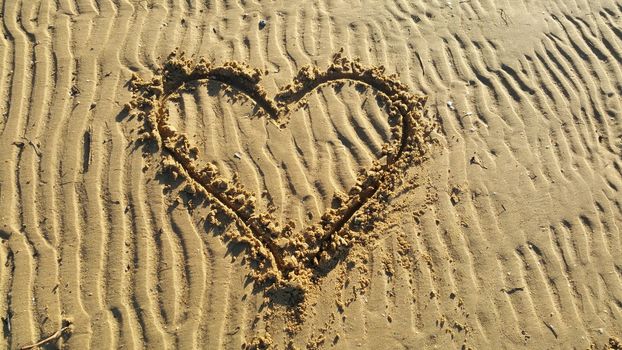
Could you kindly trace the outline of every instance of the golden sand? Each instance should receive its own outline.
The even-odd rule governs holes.
[[[0,348],[135,349],[433,349],[621,349],[622,320],[622,2],[611,0],[583,1],[344,1],[4,0],[1,7],[0,64],[0,314],[3,330]]]

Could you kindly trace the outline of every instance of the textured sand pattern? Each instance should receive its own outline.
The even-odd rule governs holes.
[[[180,175],[185,186],[185,192],[191,196],[186,204],[191,208],[201,206],[210,209],[205,221],[212,227],[226,227],[230,222],[238,225],[223,236],[226,242],[246,244],[255,271],[256,290],[270,285],[267,295],[275,297],[275,288],[279,289],[278,303],[296,304],[295,300],[308,302],[307,291],[342,260],[353,247],[373,242],[380,228],[376,225],[384,219],[389,197],[393,196],[397,187],[403,184],[404,172],[425,160],[439,126],[422,112],[427,98],[413,94],[393,76],[386,76],[382,67],[369,68],[335,53],[332,64],[324,70],[309,66],[303,67],[289,85],[279,89],[279,93],[271,98],[261,83],[263,73],[236,62],[213,65],[201,58],[196,62],[187,58],[183,54],[173,53],[152,79],[146,81],[134,75],[130,84],[134,97],[127,107],[128,116],[145,122],[140,141],[145,141],[145,157],[151,156],[150,148],[160,149],[154,157],[161,158],[161,179],[168,183],[166,189],[175,188]],[[194,93],[213,82],[224,84],[223,92],[230,97],[223,105],[234,105],[240,100],[250,100],[254,111],[251,115],[237,114],[233,117],[236,123],[250,118],[262,121],[266,126],[254,126],[258,130],[265,128],[273,131],[263,139],[271,155],[278,154],[289,158],[287,135],[294,113],[309,108],[309,100],[326,87],[331,87],[340,93],[347,84],[362,92],[373,91],[377,93],[373,99],[387,120],[391,133],[390,140],[381,146],[381,151],[369,165],[359,167],[355,180],[345,193],[334,193],[319,219],[308,225],[290,219],[285,223],[278,217],[279,207],[275,207],[269,190],[253,191],[253,183],[245,185],[238,171],[229,176],[223,175],[216,162],[210,160],[210,154],[200,153],[198,146],[204,141],[177,129],[180,118],[175,111],[171,119],[170,109],[180,110],[176,105],[185,106],[183,94]],[[296,194],[296,179],[305,177],[302,172],[292,173],[293,164],[280,160],[281,166],[272,171],[259,168],[254,171],[259,177],[267,179],[285,179],[292,193]],[[310,222],[313,218],[313,211],[306,212]],[[263,201],[260,197],[267,197],[266,205],[257,204]],[[352,152],[344,141],[345,152]],[[240,152],[235,152],[234,157],[242,159]],[[344,149],[337,148],[336,154],[344,153]],[[269,149],[282,149],[279,154]],[[300,304],[299,313],[305,308]],[[338,118],[330,117],[330,123]],[[318,191],[319,197],[327,197]]]
[[[613,0],[530,1],[279,1],[273,2],[169,0],[5,0],[1,2],[0,69],[0,281],[0,315],[3,327],[0,348],[19,348],[48,337],[70,323],[71,327],[50,342],[69,348],[240,348],[245,344],[330,348],[614,348],[622,330],[622,156],[622,2]],[[223,243],[222,232],[204,223],[205,210],[189,208],[179,192],[163,193],[157,164],[146,159],[135,143],[141,123],[123,111],[131,96],[128,85],[133,73],[148,79],[177,46],[189,55],[205,57],[216,63],[235,60],[269,72],[265,86],[272,95],[306,65],[327,66],[338,49],[368,65],[383,65],[414,92],[428,95],[427,111],[439,119],[444,134],[427,162],[403,175],[418,185],[395,194],[380,239],[352,255],[352,262],[339,264],[319,285],[321,292],[298,329],[280,306],[264,307],[264,295],[246,279],[251,269],[241,263],[242,254]],[[300,153],[290,146],[263,155],[266,164],[248,165],[248,174],[262,187],[258,168],[271,167],[284,175],[281,161],[304,165],[304,154],[317,157],[315,166],[288,168],[295,174],[265,185],[283,211],[280,217],[300,217],[299,205],[289,207],[290,190],[307,186],[310,178],[322,178],[329,192],[345,187],[355,163],[376,152],[373,143],[383,137],[360,135],[365,130],[383,130],[381,125],[363,127],[343,115],[361,115],[360,111],[346,111],[340,101],[353,98],[322,90],[313,99],[319,113],[339,112],[339,125],[320,124],[310,117],[293,132],[315,132]],[[221,155],[221,168],[233,167],[240,145],[222,142],[223,136],[204,146]],[[224,128],[240,133],[246,126],[221,124],[218,129],[202,128],[203,120],[187,118],[183,128],[217,133]],[[330,158],[335,148],[349,145],[344,162]],[[321,177],[325,162],[345,167]],[[248,146],[248,153],[269,149],[266,142]],[[332,150],[321,149],[322,136],[337,143]]]
[[[263,194],[267,199],[258,203],[265,206],[267,202],[280,209],[277,217],[296,221],[299,226],[316,220],[331,204],[331,200],[336,193],[346,193],[354,185],[359,169],[370,166],[375,159],[381,156],[382,145],[390,141],[390,126],[382,108],[377,106],[375,94],[370,91],[359,92],[352,86],[344,86],[337,91],[332,87],[324,87],[308,96],[309,106],[292,112],[285,133],[274,123],[266,124],[264,118],[254,117],[254,104],[249,100],[234,102],[221,91],[222,87],[211,85],[213,96],[209,91],[210,87],[202,86],[195,91],[183,93],[181,101],[171,102],[169,108],[172,112],[173,125],[191,138],[193,144],[199,145],[201,154],[216,164],[226,178],[238,173],[241,182],[254,193]],[[284,172],[285,182],[281,178],[281,168]]]

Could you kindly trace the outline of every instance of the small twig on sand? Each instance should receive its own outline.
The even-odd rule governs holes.
[[[558,336],[558,335],[555,329],[552,324],[550,324],[545,321],[543,321],[544,323],[547,327],[552,333],[555,337],[557,340]]]
[[[510,25],[509,24],[508,18],[507,15],[503,9],[499,9],[499,11],[500,15],[506,26]]]
[[[24,350],[31,349],[38,347],[39,347],[54,340],[56,340],[62,336],[64,332],[70,328],[70,325],[67,325],[48,337],[34,344],[21,347],[20,350]]]
[[[471,164],[475,164],[480,166],[481,168],[486,169],[487,169],[487,167],[481,164],[479,160],[474,156],[469,160],[470,165]]]

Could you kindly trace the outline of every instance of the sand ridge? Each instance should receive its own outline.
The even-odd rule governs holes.
[[[368,68],[337,53],[329,67],[324,72],[315,67],[303,67],[290,84],[283,87],[272,100],[261,86],[261,72],[235,62],[227,62],[220,66],[213,66],[201,58],[197,64],[174,51],[152,81],[143,81],[135,75],[130,86],[135,95],[128,107],[131,113],[145,120],[145,136],[156,141],[172,160],[165,168],[188,179],[192,191],[211,197],[221,210],[239,224],[241,232],[232,231],[227,237],[235,242],[248,244],[253,266],[258,270],[253,277],[261,284],[266,284],[270,288],[289,289],[292,304],[302,302],[306,291],[315,284],[314,280],[327,273],[329,267],[335,265],[353,245],[371,240],[375,224],[383,216],[383,207],[400,181],[401,175],[409,166],[423,161],[432,142],[431,135],[437,128],[432,120],[425,120],[423,112],[426,98],[414,95],[393,76],[385,76],[382,67]],[[260,106],[261,114],[286,129],[291,108],[304,105],[305,95],[322,85],[348,82],[368,86],[379,92],[380,101],[387,105],[388,117],[392,122],[393,141],[383,146],[382,161],[375,161],[371,168],[361,170],[356,184],[350,189],[348,197],[322,215],[320,223],[298,231],[290,222],[281,228],[271,214],[259,212],[255,205],[258,196],[244,189],[243,185],[236,181],[223,178],[214,164],[201,163],[197,148],[190,143],[187,137],[169,124],[167,102],[193,83],[215,80],[227,85],[228,92],[240,92]]]

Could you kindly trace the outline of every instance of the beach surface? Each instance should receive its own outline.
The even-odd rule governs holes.
[[[0,316],[3,329],[0,348],[133,349],[622,349],[622,2],[617,0],[308,1],[158,0],[3,0],[0,7]],[[209,164],[209,173],[194,166]]]

